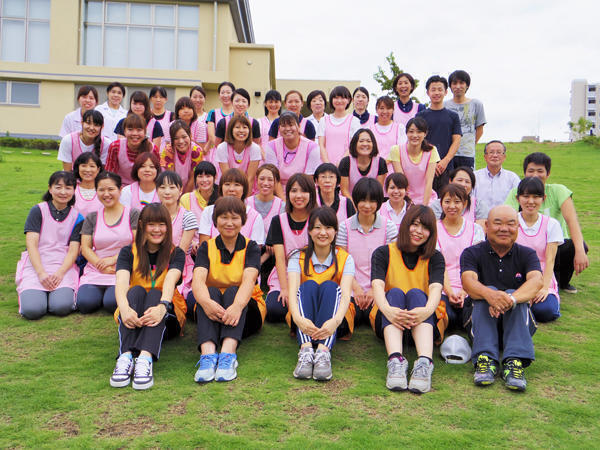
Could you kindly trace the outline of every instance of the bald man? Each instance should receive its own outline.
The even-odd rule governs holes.
[[[519,224],[517,214],[510,206],[503,205],[492,208],[486,222],[487,240],[465,249],[460,258],[462,286],[473,301],[472,325],[473,343],[472,359],[475,366],[474,383],[479,386],[491,385],[494,381],[500,361],[502,361],[502,377],[508,389],[523,391],[527,388],[524,370],[534,359],[534,350],[532,336],[535,331],[535,323],[529,309],[529,302],[542,286],[542,274],[538,257],[533,249],[515,243],[517,237]],[[503,359],[500,359],[500,348],[503,348]]]

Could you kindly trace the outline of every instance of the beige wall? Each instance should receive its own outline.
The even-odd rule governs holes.
[[[284,96],[286,92],[292,89],[300,91],[303,94],[305,101],[308,94],[313,90],[319,89],[324,91],[328,97],[330,91],[336,86],[341,85],[346,86],[352,93],[356,87],[360,86],[360,80],[311,80],[289,79],[276,79],[276,89]]]

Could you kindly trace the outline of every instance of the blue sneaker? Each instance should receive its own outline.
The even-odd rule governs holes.
[[[236,354],[232,353],[220,353],[218,360],[218,366],[215,375],[215,379],[220,382],[225,381],[230,381],[236,378],[237,374],[236,369],[238,365],[237,358]]]
[[[215,377],[215,373],[217,365],[218,355],[217,353],[202,355],[200,359],[196,365],[198,368],[195,374],[194,379],[195,382],[202,383],[213,381]]]

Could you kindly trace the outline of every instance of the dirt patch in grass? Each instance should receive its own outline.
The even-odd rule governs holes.
[[[50,430],[57,431],[61,432],[64,436],[69,437],[73,437],[79,435],[80,429],[78,424],[69,418],[69,416],[65,413],[60,413],[53,416],[47,423],[46,428]]]
[[[108,423],[110,415],[106,412],[101,417],[101,424],[97,433],[96,436],[101,437],[133,437],[145,434],[155,434],[169,431],[169,426],[165,424],[160,424],[156,422],[151,418],[147,416],[141,416],[133,420],[128,420],[117,423]]]
[[[186,399],[186,400],[174,404],[169,408],[169,412],[172,414],[179,416],[184,416],[187,412],[187,404],[189,400],[190,399]]]

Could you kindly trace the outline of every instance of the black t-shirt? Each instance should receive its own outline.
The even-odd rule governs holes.
[[[116,271],[122,270],[126,270],[131,273],[133,270],[133,258],[132,245],[127,245],[120,250],[117,261],[116,267]],[[186,256],[184,251],[180,248],[176,247],[171,254],[168,269],[177,269],[183,272]],[[158,254],[158,252],[153,253],[149,253],[149,260],[151,267],[155,266]]]
[[[162,120],[167,112],[170,114],[169,122],[172,122],[174,119],[174,112],[169,111],[165,111],[164,113],[159,115],[153,114],[153,116],[157,121]]]
[[[385,281],[388,269],[390,256],[388,244],[377,248],[372,255],[371,262],[371,280],[379,279]],[[430,259],[428,267],[429,280],[428,284],[439,283],[443,285],[445,268],[445,261],[442,253],[436,250]],[[404,263],[409,270],[414,269],[420,256],[416,253],[410,253],[402,252],[402,258]]]
[[[340,195],[339,188],[336,188],[336,193],[334,201],[330,206],[333,210],[337,213],[340,203]],[[350,217],[356,213],[356,211],[350,199],[347,199],[346,204],[346,213],[347,217]],[[317,189],[317,193],[321,205],[324,205],[322,197],[319,189]]]
[[[444,158],[447,154],[452,142],[452,135],[462,135],[462,131],[460,123],[460,119],[457,113],[446,108],[439,110],[428,109],[418,112],[417,117],[422,117],[428,122],[428,132],[426,136],[427,141],[436,147],[440,158]]]
[[[31,232],[40,233],[42,228],[42,213],[39,206],[35,205],[31,209],[26,220],[24,227],[24,233]],[[50,200],[47,203],[49,207],[50,213],[55,221],[62,222],[66,219],[70,212],[72,207],[68,206],[62,210],[58,210]],[[81,230],[84,222],[84,218],[80,213],[74,225],[68,242],[81,242]]]
[[[307,121],[305,126],[304,135],[308,140],[314,140],[316,136],[316,131],[314,126],[311,121]],[[269,132],[269,136],[276,139],[278,137],[279,129],[279,118],[276,118],[271,125]],[[300,115],[298,120],[302,121],[303,117],[304,116]]]
[[[340,161],[338,168],[342,177],[349,177],[350,167],[350,156],[344,156]],[[377,159],[379,162],[377,176],[387,174],[388,171],[386,161],[382,158]],[[359,168],[359,172],[362,176],[366,176],[371,169],[372,161],[369,165],[364,171]]]
[[[154,139],[159,137],[163,137],[164,135],[162,128],[162,127],[158,121],[154,123],[152,135],[151,139]],[[121,119],[117,124],[114,130],[114,133],[120,135],[124,136],[123,123],[125,119]]]
[[[225,139],[226,129],[226,119],[221,119],[218,123],[216,127],[215,136],[221,139]],[[256,139],[261,137],[260,126],[259,122],[255,119],[251,119],[252,125],[251,124],[252,130],[252,139]]]
[[[477,273],[479,282],[486,286],[493,286],[500,290],[517,289],[526,281],[527,272],[536,271],[541,271],[541,267],[536,253],[533,249],[515,243],[510,251],[502,257],[499,257],[490,245],[489,241],[485,240],[464,250],[460,258],[461,274],[467,271],[472,271]]]
[[[266,241],[266,245],[272,246],[277,244],[284,245],[283,235],[280,216],[276,214],[272,219],[267,236]],[[296,231],[301,231],[305,226],[307,221],[297,222],[292,220],[289,213],[286,213],[289,225],[291,230]]]
[[[246,248],[246,242],[244,236],[238,234],[233,254],[226,248],[220,235],[216,237],[215,243],[221,254],[221,262],[224,264],[230,264],[236,252]],[[260,271],[260,256],[261,254],[259,245],[254,240],[249,240],[248,243],[245,257],[244,268],[255,268]],[[210,261],[208,255],[208,242],[204,241],[200,246],[197,253],[194,267],[203,267],[210,271]]]

